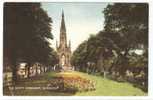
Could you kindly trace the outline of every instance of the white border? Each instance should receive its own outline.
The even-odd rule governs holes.
[[[61,100],[72,100],[70,99],[76,100],[81,99],[85,99],[90,100],[88,99],[94,100],[92,99],[99,100],[97,99],[112,100],[130,100],[128,99],[135,100],[153,100],[153,71],[153,66],[152,68],[153,62],[153,46],[150,44],[153,43],[153,27],[152,29],[153,23],[153,2],[148,0],[102,0],[104,1],[96,0],[2,0],[0,2],[0,30],[1,34],[0,39],[0,49],[1,47],[0,56],[0,75],[0,98],[9,100],[10,99],[19,100],[26,99],[24,100],[35,99],[40,100],[45,99],[43,100],[50,99],[56,100],[54,99]],[[2,90],[3,90],[2,86],[2,82],[3,62],[3,29],[3,3],[5,2],[124,2],[126,3],[130,2],[135,3],[149,3],[149,89],[148,96],[3,96]],[[125,90],[124,90],[122,91],[127,91]]]

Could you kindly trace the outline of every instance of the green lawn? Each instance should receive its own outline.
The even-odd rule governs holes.
[[[121,83],[104,78],[103,78],[99,76],[90,75],[83,73],[78,72],[78,74],[83,75],[83,76],[93,80],[96,82],[96,91],[91,91],[87,92],[77,93],[74,95],[84,96],[82,95],[95,96],[141,96],[148,95],[141,90],[141,89],[135,87],[134,88],[132,84],[128,83]]]
[[[18,90],[16,91],[16,95],[35,95],[48,96],[46,95],[55,96],[61,95],[64,96],[70,96],[74,95],[79,96],[144,96],[148,94],[144,92],[140,89],[135,87],[134,88],[132,84],[128,83],[121,83],[107,79],[101,78],[103,77],[91,75],[84,73],[74,71],[72,72],[64,72],[60,73],[50,72],[38,77],[31,79],[25,79],[16,86],[41,86],[46,86],[47,82],[49,81],[51,77],[59,75],[65,75],[69,76],[76,75],[89,79],[95,82],[96,82],[96,90],[94,91],[82,92],[78,92],[74,94],[72,93],[65,93],[52,91],[46,90]],[[8,94],[7,90],[6,93],[4,88],[4,94],[8,95],[7,92]]]

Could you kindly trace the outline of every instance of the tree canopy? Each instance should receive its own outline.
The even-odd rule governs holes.
[[[5,3],[4,6],[4,58],[7,58],[9,63],[14,66],[11,67],[14,69],[15,69],[16,63],[19,61],[23,61],[31,64],[32,63],[38,62],[42,64],[47,65],[51,63],[56,63],[56,52],[49,46],[50,44],[48,40],[51,39],[53,39],[53,36],[51,32],[51,26],[52,20],[47,14],[41,7],[40,3]],[[50,62],[53,61],[55,62]]]

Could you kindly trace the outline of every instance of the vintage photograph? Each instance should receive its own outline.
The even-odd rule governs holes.
[[[3,81],[3,95],[6,96],[148,96],[148,27],[149,3],[135,3],[91,2],[4,2],[3,7]]]

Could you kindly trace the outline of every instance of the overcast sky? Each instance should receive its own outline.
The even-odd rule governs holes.
[[[59,41],[60,27],[61,20],[62,8],[64,11],[66,28],[67,32],[67,39],[68,37],[67,43],[70,39],[71,40],[71,44],[72,50],[73,52],[77,47],[77,46],[85,40],[87,40],[90,35],[91,34],[95,34],[99,31],[103,29],[104,21],[104,16],[102,12],[104,9],[108,4],[109,3],[103,3],[97,2],[99,3],[42,3],[42,7],[48,14],[52,19],[53,20],[52,27],[52,33],[54,37],[54,39],[52,42],[52,47],[56,48],[55,47],[56,40]]]

